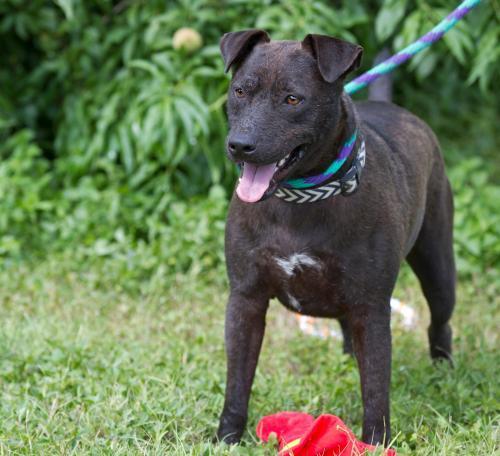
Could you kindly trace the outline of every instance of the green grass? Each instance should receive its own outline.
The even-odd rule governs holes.
[[[94,454],[245,455],[276,454],[271,448],[258,445],[253,431],[260,416],[282,410],[299,410],[317,414],[325,412],[337,414],[360,435],[361,407],[357,369],[353,360],[341,354],[341,343],[336,340],[320,340],[300,333],[291,315],[275,301],[271,306],[266,337],[251,400],[248,430],[241,446],[231,447],[211,445],[222,405],[225,375],[223,340],[223,313],[227,291],[216,270],[212,277],[182,276],[172,279],[161,269],[149,280],[130,279],[110,258],[84,262],[66,256],[54,256],[34,266],[28,264],[14,265],[0,273],[0,391],[0,454]],[[497,432],[499,403],[498,374],[499,359],[497,339],[499,309],[498,290],[484,283],[471,281],[460,283],[458,307],[453,322],[455,333],[455,369],[430,363],[425,333],[428,315],[416,283],[405,268],[395,295],[416,307],[420,318],[417,329],[407,332],[395,322],[392,391],[392,428],[399,454],[426,455],[493,455],[498,451]]]

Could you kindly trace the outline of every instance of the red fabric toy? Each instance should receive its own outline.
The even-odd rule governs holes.
[[[279,444],[279,456],[360,456],[375,450],[375,446],[369,445],[357,440],[352,431],[336,415],[324,414],[315,419],[310,414],[295,412],[281,412],[276,414],[264,417],[259,422],[256,429],[257,436],[265,442],[269,440],[271,434],[276,434]],[[389,449],[385,451],[385,456],[396,456],[395,450]]]

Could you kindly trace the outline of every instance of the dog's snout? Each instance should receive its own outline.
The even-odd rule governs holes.
[[[228,149],[230,153],[234,158],[239,159],[244,159],[248,157],[254,153],[256,149],[256,144],[247,137],[240,136],[229,138],[228,143]]]

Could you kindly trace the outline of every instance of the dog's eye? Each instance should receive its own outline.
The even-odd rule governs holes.
[[[245,94],[242,88],[239,87],[235,89],[234,92],[237,97],[240,98],[244,97]]]
[[[301,100],[297,97],[293,95],[288,95],[285,100],[287,104],[292,105],[294,106],[299,104]]]

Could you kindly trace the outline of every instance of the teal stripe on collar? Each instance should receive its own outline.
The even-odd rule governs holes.
[[[334,160],[324,172],[318,175],[302,178],[291,179],[284,182],[283,187],[288,188],[299,188],[299,189],[315,187],[323,183],[338,171],[346,161],[352,152],[357,138],[358,132],[356,129],[351,137],[344,143],[337,159]]]

